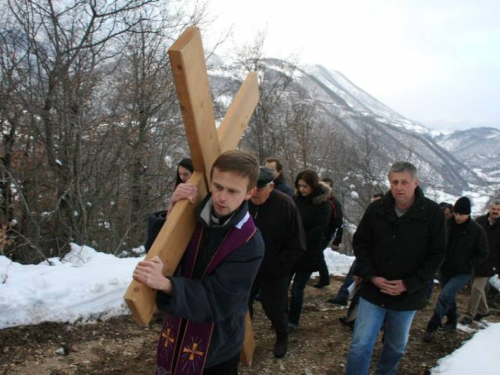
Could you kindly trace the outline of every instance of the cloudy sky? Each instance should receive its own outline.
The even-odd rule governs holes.
[[[219,16],[217,20],[206,32],[215,35],[233,25],[232,39],[225,48],[250,42],[259,31],[267,30],[265,49],[266,56],[284,58],[297,53],[302,64],[319,64],[342,73],[363,89],[398,112],[431,128],[441,130],[463,129],[475,126],[500,126],[500,0],[350,0],[311,0],[298,2],[291,0],[255,0],[244,2],[233,0],[211,0],[211,12]]]

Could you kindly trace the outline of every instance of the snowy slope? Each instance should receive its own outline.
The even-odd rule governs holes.
[[[132,280],[133,269],[142,258],[121,258],[99,252],[89,247],[72,244],[72,250],[62,261],[57,258],[50,258],[51,266],[46,262],[36,265],[22,265],[0,255],[0,329],[15,326],[37,324],[47,321],[62,322],[90,321],[97,318],[104,319],[115,316],[130,314],[123,299],[126,289]],[[331,275],[346,275],[354,258],[330,250],[324,250]]]
[[[472,168],[491,169],[498,169],[500,165],[500,130],[493,128],[474,128],[469,130],[457,131],[447,135],[442,134],[435,138],[438,144],[454,155]]]
[[[364,113],[370,113],[390,121],[393,125],[405,127],[406,129],[423,134],[430,134],[430,130],[422,125],[407,119],[376,99],[353,83],[340,72],[333,70],[328,70],[322,66],[316,65],[303,67],[308,74],[319,79],[327,87],[345,100],[346,102],[353,110]]]

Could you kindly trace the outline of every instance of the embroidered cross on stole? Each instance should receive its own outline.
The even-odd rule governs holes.
[[[164,321],[161,335],[158,341],[156,375],[201,375],[203,371],[208,352],[211,337],[215,323],[197,322],[166,314]],[[202,280],[213,272],[224,259],[234,250],[246,243],[255,234],[256,230],[253,220],[249,217],[240,229],[233,227],[226,236],[212,258],[203,275]],[[201,225],[197,224],[194,234],[187,248],[181,263],[181,276],[188,278],[192,277],[203,233]]]

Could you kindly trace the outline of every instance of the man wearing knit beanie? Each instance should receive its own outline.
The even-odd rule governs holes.
[[[466,197],[461,197],[455,202],[454,207],[454,212],[461,214],[464,223],[468,219],[471,213],[471,204],[470,200]]]
[[[466,197],[460,197],[454,205],[454,217],[447,220],[448,236],[446,257],[440,269],[440,278],[441,290],[433,315],[428,323],[423,339],[428,342],[433,341],[435,332],[441,327],[446,331],[452,331],[456,329],[458,317],[455,298],[457,294],[471,278],[475,268],[483,262],[488,257],[488,248],[486,235],[483,228],[470,218],[471,208],[471,201]],[[447,320],[443,327],[442,318],[446,316]]]
[[[479,321],[484,317],[489,315],[489,309],[486,298],[485,291],[485,287],[491,277],[496,273],[500,275],[500,196],[492,200],[489,205],[488,214],[479,217],[475,220],[486,232],[489,248],[489,255],[487,259],[475,269],[471,285],[471,295],[464,315],[460,323],[465,324],[471,324],[474,320]]]

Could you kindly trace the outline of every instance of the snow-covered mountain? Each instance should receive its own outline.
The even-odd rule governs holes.
[[[342,74],[319,65],[313,66],[296,67],[293,71],[293,88],[303,96],[307,93],[305,100],[314,101],[317,109],[315,115],[322,122],[338,128],[352,140],[361,144],[364,140],[363,135],[369,129],[371,136],[377,140],[376,152],[383,161],[388,164],[397,160],[410,160],[417,165],[421,173],[422,186],[429,186],[456,196],[470,190],[472,186],[484,186],[488,184],[483,175],[474,169],[475,165],[465,163],[462,155],[449,148],[446,142],[435,139],[430,129],[419,123],[406,118],[379,101],[352,82]],[[211,81],[219,87],[224,86],[223,81],[240,74],[234,72],[245,70],[238,64],[221,66],[217,60],[210,68]],[[277,74],[286,74],[287,70],[282,67],[287,63],[277,59],[264,59],[264,69],[274,70]],[[229,103],[231,95],[227,92],[220,101]],[[456,139],[458,145],[462,140]],[[496,142],[492,138],[491,143]]]
[[[460,131],[456,131],[450,134],[442,134],[434,138],[438,144],[459,159],[472,168],[479,168],[493,172],[500,173],[499,169],[500,165],[500,129],[483,127],[481,128],[476,128]]]
[[[304,67],[304,71],[311,77],[313,77],[321,84],[325,86],[325,92],[334,92],[345,103],[344,108],[348,110],[350,109],[363,114],[368,114],[375,115],[379,117],[391,120],[394,126],[399,126],[406,127],[418,133],[427,134],[430,132],[428,128],[414,122],[408,120],[370,95],[350,81],[340,72],[333,70],[328,70],[322,66],[318,65]]]

